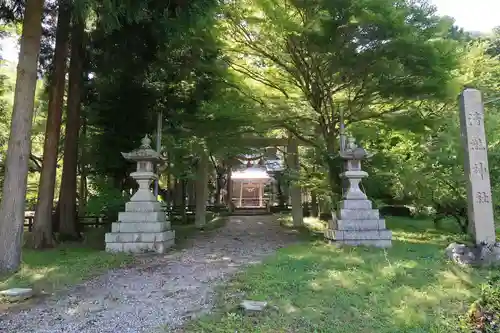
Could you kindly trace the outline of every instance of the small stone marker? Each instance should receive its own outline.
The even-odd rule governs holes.
[[[33,290],[30,288],[12,288],[6,290],[0,291],[0,298],[3,298],[10,302],[17,302],[25,300],[31,298],[33,295]]]
[[[469,227],[475,239],[476,244],[494,244],[496,240],[490,180],[488,165],[487,144],[484,123],[484,109],[480,90],[472,89],[465,89],[460,96],[460,120],[462,141],[464,149],[464,168],[467,181],[468,211]]]
[[[258,301],[244,300],[240,305],[245,311],[250,312],[257,312],[262,311],[266,308],[268,303],[264,301]]]

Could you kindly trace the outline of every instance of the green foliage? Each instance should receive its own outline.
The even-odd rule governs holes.
[[[140,138],[146,133],[152,133],[156,125],[156,114],[162,110],[164,117],[164,133],[176,137],[183,136],[193,123],[200,122],[198,115],[204,102],[212,98],[220,67],[218,60],[219,55],[217,43],[209,28],[213,23],[213,2],[201,0],[192,2],[185,6],[161,1],[149,1],[147,7],[143,8],[145,14],[133,22],[123,22],[121,28],[110,32],[102,27],[97,29],[92,33],[91,70],[95,77],[88,83],[90,93],[85,103],[88,107],[89,123],[91,130],[91,153],[94,157],[93,167],[96,173],[112,176],[117,179],[124,179],[129,170],[127,163],[117,152],[136,149]]]
[[[493,276],[489,277],[487,282],[481,285],[481,289],[480,298],[472,304],[466,316],[463,316],[461,323],[461,331],[465,333],[494,333],[500,331],[500,287],[498,284],[500,278],[497,274]]]
[[[131,198],[124,194],[122,190],[116,187],[112,180],[101,177],[98,178],[94,178],[89,189],[89,195],[86,210],[86,214],[91,215],[104,215],[108,221],[112,222],[117,221],[119,211],[124,211],[125,203]]]
[[[330,190],[336,192],[339,188],[334,179],[340,171],[339,160],[333,158],[338,150],[339,119],[342,112],[348,125],[368,120],[380,119],[385,115],[395,114],[412,118],[418,111],[417,102],[422,99],[439,100],[448,97],[458,61],[457,42],[449,38],[451,23],[436,16],[433,8],[422,1],[350,1],[309,1],[261,0],[232,2],[228,5],[220,28],[227,34],[226,46],[229,50],[231,68],[248,80],[258,83],[261,87],[261,99],[276,112],[272,120],[289,129],[295,134],[319,149],[329,176]]]

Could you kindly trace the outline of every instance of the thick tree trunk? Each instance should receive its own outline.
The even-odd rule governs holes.
[[[18,270],[20,263],[25,201],[28,171],[28,164],[31,147],[31,134],[35,93],[37,78],[37,68],[40,49],[41,27],[41,22],[44,0],[28,0],[25,9],[16,81],[14,101],[8,148],[5,164],[5,174],[2,200],[0,206],[0,272],[8,272]]]
[[[77,208],[76,204],[77,184],[78,143],[79,126],[80,126],[81,103],[82,85],[83,81],[84,35],[85,22],[83,18],[74,18],[71,33],[71,57],[69,73],[68,95],[67,118],[67,122],[65,134],[63,169],[60,194],[60,212],[59,227],[60,239],[65,240],[76,240],[80,237],[77,226]]]
[[[200,154],[200,158],[198,162],[196,178],[196,204],[195,221],[195,225],[200,228],[206,224],[206,207],[208,196],[208,169],[209,159],[208,155],[206,151],[202,151]]]
[[[69,26],[71,14],[68,0],[60,0],[56,34],[56,42],[53,63],[54,66],[50,83],[48,109],[44,147],[42,168],[40,178],[37,203],[34,222],[34,231],[33,246],[36,248],[42,248],[53,247],[54,243],[52,233],[52,213],[54,205],[54,195],[58,152],[65,87],[66,61],[68,50],[68,46]]]

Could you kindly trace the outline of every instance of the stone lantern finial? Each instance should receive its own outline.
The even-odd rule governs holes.
[[[152,142],[147,133],[141,140],[141,144],[140,148],[147,149],[147,148],[151,148],[151,142]]]

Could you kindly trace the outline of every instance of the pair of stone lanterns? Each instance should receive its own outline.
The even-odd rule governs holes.
[[[141,146],[137,149],[129,153],[122,153],[122,156],[126,159],[137,163],[137,170],[129,175],[137,182],[139,187],[125,207],[125,211],[119,213],[117,222],[112,223],[111,232],[105,235],[106,251],[111,252],[126,252],[137,253],[150,252],[163,253],[175,243],[175,234],[171,227],[164,210],[161,205],[151,191],[150,186],[154,180],[158,177],[154,172],[154,165],[160,163],[162,159],[159,153],[151,148],[151,141],[147,135],[141,140]]]
[[[160,163],[162,159],[159,153],[151,148],[151,141],[147,135],[142,139],[140,148],[128,153],[122,153],[124,158],[137,163],[137,170],[129,175],[137,181],[139,188],[125,207],[125,211],[119,213],[118,222],[112,223],[112,232],[105,234],[106,251],[113,252],[130,252],[135,253],[150,252],[163,253],[175,243],[175,234],[161,205],[149,188],[152,182],[158,177],[154,172],[154,165]],[[372,204],[360,187],[361,180],[369,175],[361,169],[361,161],[372,156],[362,148],[356,145],[355,140],[351,136],[348,140],[346,147],[341,151],[340,156],[344,161],[344,171],[340,176],[347,181],[348,185],[339,204],[337,211],[332,213],[332,220],[324,234],[326,239],[335,245],[370,245],[380,247],[391,247],[392,232],[385,228],[385,220],[380,218],[379,209],[372,209]]]

